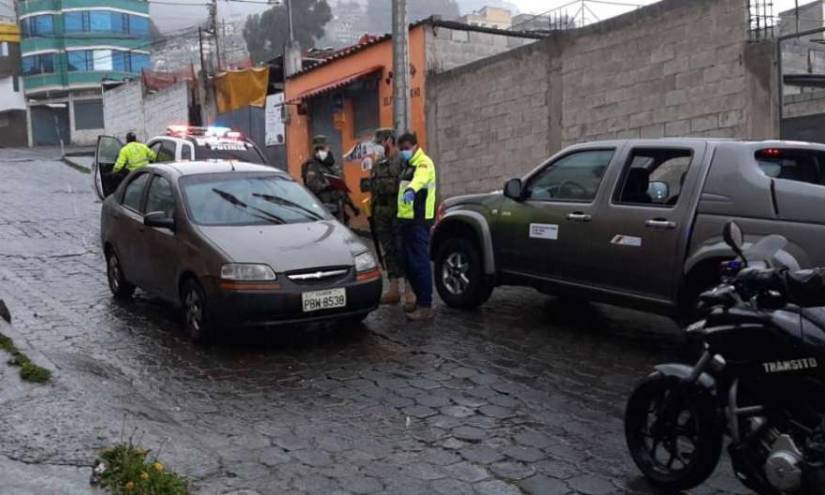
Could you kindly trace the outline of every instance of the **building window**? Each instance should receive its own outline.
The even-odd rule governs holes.
[[[8,57],[9,55],[9,46],[8,42],[4,41],[0,43],[0,56],[4,57]]]
[[[89,100],[85,101],[74,101],[74,107],[75,129],[81,130],[96,129],[102,129],[104,126],[103,111],[102,100]]]
[[[55,71],[55,53],[48,53],[44,54],[31,55],[22,57],[22,69],[23,75],[30,75],[54,73]]]
[[[35,36],[54,35],[54,15],[50,14],[31,16],[20,21],[21,32],[25,36]]]
[[[137,73],[150,66],[150,59],[148,55],[115,50],[74,50],[67,52],[67,65],[69,71],[111,71]]]
[[[137,37],[146,37],[149,33],[149,21],[146,17],[102,10],[89,10],[80,12],[68,12],[64,14],[64,30],[69,33],[90,32],[99,32],[123,34],[128,34]]]
[[[77,71],[91,71],[93,66],[92,53],[90,50],[77,50],[75,51],[70,51],[66,53],[68,71],[72,72]]]
[[[19,77],[15,74],[12,78],[13,91],[17,93],[21,92],[20,91],[20,84]]]
[[[354,113],[354,126],[353,130],[355,138],[371,132],[379,127],[379,112],[378,81],[374,79],[364,79],[353,84],[348,91],[348,95],[351,100]]]
[[[113,54],[112,50],[93,50],[93,70],[98,71],[113,71]]]

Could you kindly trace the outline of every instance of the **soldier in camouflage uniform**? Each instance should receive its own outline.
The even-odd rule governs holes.
[[[401,299],[400,288],[401,280],[404,276],[401,255],[400,231],[397,216],[397,202],[399,183],[399,177],[404,166],[403,161],[397,150],[395,140],[395,132],[391,129],[380,129],[376,132],[375,139],[376,143],[384,146],[384,157],[374,164],[371,173],[370,182],[372,213],[375,229],[375,236],[381,247],[384,257],[389,284],[388,290],[382,297],[381,304],[397,304]],[[407,286],[404,292],[405,305],[415,306],[415,297],[411,288]]]
[[[326,136],[318,135],[313,138],[313,155],[302,166],[301,172],[304,183],[326,206],[331,205],[335,207],[335,215],[339,220],[348,225],[350,220],[345,208],[349,208],[353,215],[358,216],[360,211],[346,192],[335,189],[331,186],[327,176],[335,176],[344,179],[342,168],[336,164],[334,156],[328,144]]]

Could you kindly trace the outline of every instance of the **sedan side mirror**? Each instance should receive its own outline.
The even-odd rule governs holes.
[[[505,183],[504,190],[504,196],[511,199],[516,201],[520,201],[524,199],[524,192],[522,182],[520,178],[514,178],[509,180]]]
[[[164,212],[160,211],[147,213],[144,217],[144,225],[148,227],[152,227],[165,228],[175,232],[175,221]]]

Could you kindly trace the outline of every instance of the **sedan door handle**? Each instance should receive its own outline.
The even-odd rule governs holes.
[[[587,222],[591,221],[592,217],[591,215],[580,212],[573,212],[566,215],[567,220],[579,222]]]
[[[676,229],[676,223],[665,219],[650,219],[645,222],[645,226],[649,228],[656,229]]]

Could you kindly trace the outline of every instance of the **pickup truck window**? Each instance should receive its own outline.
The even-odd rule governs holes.
[[[552,163],[532,177],[527,186],[527,199],[539,201],[558,201],[591,202],[595,197],[604,174],[614,154],[615,149],[598,149],[575,152],[564,156]]]
[[[664,207],[672,207],[677,204],[686,177],[692,160],[692,151],[688,149],[640,148],[631,151],[615,196],[615,201],[620,204],[646,205]]]
[[[825,185],[825,154],[815,151],[771,148],[758,151],[756,155],[757,162],[763,173],[769,177],[821,185]]]

